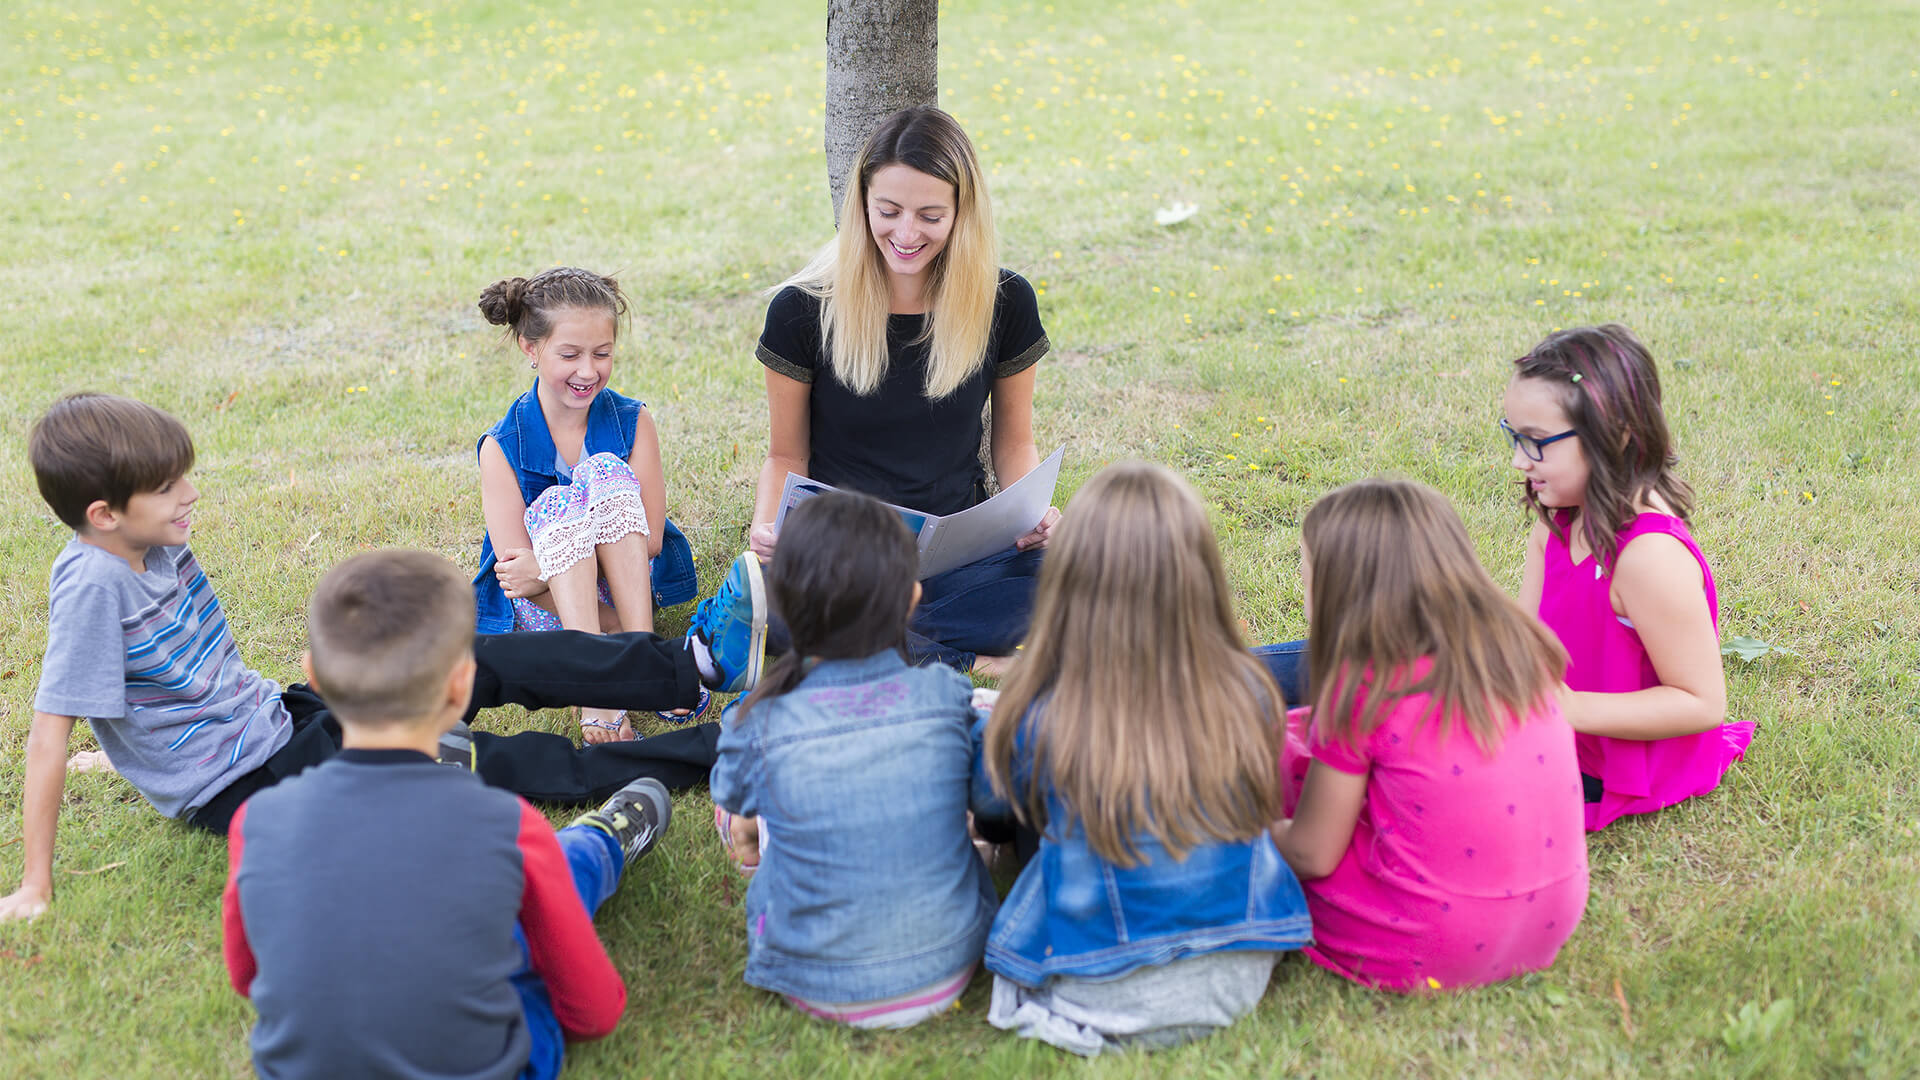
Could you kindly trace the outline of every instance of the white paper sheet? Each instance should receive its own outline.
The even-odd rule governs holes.
[[[888,503],[915,535],[920,558],[919,576],[922,580],[973,562],[1007,548],[1038,525],[1052,502],[1065,449],[1057,448],[1031,472],[990,499],[953,515],[935,515]],[[786,477],[775,525],[778,530],[791,508],[816,495],[840,489],[790,472]]]

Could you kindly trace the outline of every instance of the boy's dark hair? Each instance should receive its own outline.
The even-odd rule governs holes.
[[[315,685],[341,723],[377,726],[424,716],[437,706],[446,675],[471,652],[475,618],[475,596],[465,576],[447,559],[425,551],[389,549],[358,554],[334,567],[318,585],[308,607],[310,661]]]
[[[746,708],[789,691],[801,680],[808,660],[866,658],[890,649],[903,650],[919,563],[914,538],[895,511],[870,496],[831,491],[804,501],[787,514],[767,576],[773,609],[786,621],[792,648],[770,667],[747,702]]]
[[[561,266],[548,269],[530,278],[503,279],[485,287],[477,307],[490,324],[504,326],[509,337],[520,337],[536,343],[545,340],[552,332],[555,319],[559,312],[572,309],[605,310],[614,320],[617,334],[619,319],[628,312],[628,303],[615,278],[579,268]]]
[[[96,501],[104,501],[110,509],[123,510],[133,495],[157,490],[189,472],[196,458],[191,437],[179,420],[164,411],[131,398],[84,391],[59,398],[34,425],[28,437],[28,454],[41,495],[61,522],[78,531],[86,527],[86,509]]]

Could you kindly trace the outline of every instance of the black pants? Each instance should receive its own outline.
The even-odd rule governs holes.
[[[598,635],[569,631],[477,635],[474,650],[477,663],[472,700],[465,717],[470,722],[481,709],[513,703],[531,709],[571,706],[624,709],[694,708],[698,701],[699,675],[686,645],[645,633]],[[538,801],[580,804],[598,802],[637,778],[652,777],[676,790],[704,782],[715,759],[719,725],[708,722],[640,740],[576,747],[571,739],[539,731],[506,736],[474,732],[476,770],[485,782]],[[257,768],[239,778],[187,818],[191,825],[224,835],[235,812],[248,797],[333,756],[341,749],[341,729],[320,696],[306,684],[293,684],[281,695],[294,728],[288,743]]]

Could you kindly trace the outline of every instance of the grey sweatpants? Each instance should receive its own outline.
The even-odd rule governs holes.
[[[1238,951],[1213,953],[1142,968],[1115,979],[1096,981],[1054,976],[1038,991],[995,976],[988,1019],[996,1026],[1088,1057],[1105,1051],[1166,1048],[1203,1037],[1229,1025],[1253,1009],[1263,995],[1278,956],[1275,952]]]

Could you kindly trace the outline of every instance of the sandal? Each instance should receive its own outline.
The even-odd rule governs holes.
[[[686,724],[696,722],[705,714],[712,700],[712,693],[704,686],[700,686],[696,705],[689,711],[670,710],[658,710],[653,713],[663,722],[671,724]]]
[[[597,719],[589,717],[584,709],[578,715],[578,724],[581,730],[583,745],[595,745],[610,742],[631,741],[634,735],[624,712],[619,713],[612,719]],[[587,739],[586,734],[589,730],[610,733],[613,738],[595,741]]]

